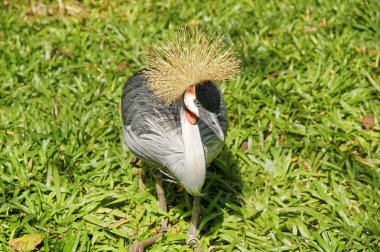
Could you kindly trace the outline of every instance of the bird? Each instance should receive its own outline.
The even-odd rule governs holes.
[[[240,60],[236,57],[232,43],[226,43],[225,36],[199,29],[186,28],[171,33],[166,37],[153,43],[146,57],[146,67],[133,74],[127,81],[122,91],[121,104],[122,126],[123,136],[126,147],[149,167],[154,174],[159,207],[166,212],[167,210],[163,185],[163,181],[172,181],[181,185],[193,198],[192,216],[189,230],[187,244],[193,244],[201,252],[197,231],[200,209],[200,199],[202,195],[202,189],[206,176],[206,168],[222,150],[226,136],[228,124],[225,101],[217,83],[235,78],[239,70]],[[169,226],[165,218],[161,223],[161,231],[154,236],[132,245],[129,251],[142,251],[152,244],[168,230]]]

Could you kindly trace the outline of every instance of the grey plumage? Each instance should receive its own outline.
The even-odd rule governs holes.
[[[234,55],[232,47],[224,43],[223,37],[208,34],[199,30],[186,29],[174,35],[171,39],[154,44],[148,55],[148,67],[134,74],[127,82],[123,90],[121,103],[122,113],[123,131],[125,143],[130,150],[152,168],[155,174],[156,189],[159,206],[162,211],[167,212],[166,203],[162,182],[161,172],[167,175],[169,179],[177,182],[184,186],[187,192],[194,195],[192,214],[187,243],[195,246],[194,250],[199,251],[200,242],[197,235],[197,229],[200,212],[200,200],[201,190],[206,177],[206,167],[218,154],[223,147],[227,129],[227,120],[225,104],[221,93],[215,82],[233,78],[237,73],[239,66],[239,61]],[[130,247],[130,252],[140,252],[152,244],[167,231],[169,226],[165,217],[161,222],[161,228],[160,232],[143,241],[135,243]]]
[[[191,194],[200,194],[200,190],[204,180],[204,176],[197,177],[185,168],[185,153],[180,114],[184,106],[183,101],[179,99],[173,102],[168,106],[154,95],[153,91],[149,89],[148,79],[144,74],[144,69],[131,76],[124,88],[122,96],[122,111],[123,131],[125,143],[132,152],[141,159],[149,163],[152,167],[156,167],[176,181],[183,185]],[[225,104],[222,96],[216,85],[208,81],[195,87],[198,100],[204,108],[209,110],[216,115],[220,126],[225,137],[227,129],[227,122]],[[205,122],[199,120],[197,124],[202,142],[206,165],[208,165],[218,154],[221,150],[224,143],[210,128]],[[192,181],[197,179],[203,179],[203,181]],[[194,148],[199,148],[199,146],[194,146]]]

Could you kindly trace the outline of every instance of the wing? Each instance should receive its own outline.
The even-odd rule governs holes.
[[[181,134],[181,130],[177,104],[173,102],[169,107],[165,107],[163,103],[153,95],[152,91],[147,88],[147,80],[143,73],[143,69],[129,78],[124,88],[122,96],[122,115],[124,139],[125,143],[132,152],[141,159],[152,163],[158,165],[166,167],[172,162],[179,162],[174,160],[182,160],[182,156],[184,152]]]

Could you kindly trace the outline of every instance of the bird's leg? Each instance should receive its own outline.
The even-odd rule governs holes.
[[[139,175],[138,180],[138,185],[139,189],[141,189],[145,188],[144,181],[145,183],[145,176],[143,171],[140,167],[140,160],[139,158],[135,156],[130,163],[134,168],[132,169],[132,173],[138,175]]]
[[[140,167],[140,163],[139,165],[140,159],[139,158],[135,156],[136,157],[133,157],[130,163],[133,167]]]
[[[194,196],[193,203],[192,212],[192,216],[191,223],[190,227],[188,231],[188,235],[189,237],[187,241],[187,244],[193,245],[195,246],[194,250],[197,251],[202,251],[200,247],[199,248],[200,242],[197,236],[197,230],[200,212],[200,199],[202,199],[198,196]]]
[[[167,232],[170,227],[167,222],[167,218],[163,218],[161,222],[161,227],[160,232],[153,236],[143,241],[136,243],[132,244],[131,248],[130,246],[129,252],[143,252],[145,248],[149,247],[150,246],[156,242],[163,234]],[[157,196],[159,204],[159,207],[162,211],[167,212],[167,208],[164,190],[163,189],[162,180],[162,176],[163,175],[159,174],[155,176],[155,181]]]
[[[156,188],[157,196],[159,204],[159,208],[164,212],[167,212],[167,206],[166,202],[165,195],[162,183],[162,176],[161,174],[157,174],[155,177],[156,183]],[[161,222],[161,228],[160,232],[167,232],[170,227],[169,226],[166,218],[163,218]]]

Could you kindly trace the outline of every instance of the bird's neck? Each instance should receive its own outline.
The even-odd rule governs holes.
[[[200,193],[200,191],[205,179],[206,171],[205,153],[198,125],[197,123],[194,123],[188,120],[185,109],[181,105],[180,111],[181,121],[182,135],[184,146],[184,152],[185,158],[183,163],[184,167],[181,182],[188,192],[195,195]]]

